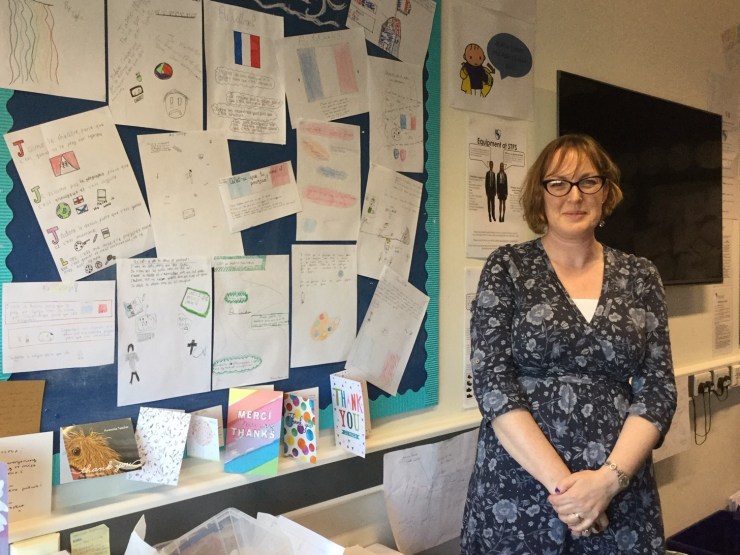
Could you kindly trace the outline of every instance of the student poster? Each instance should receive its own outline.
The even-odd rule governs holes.
[[[466,220],[466,257],[484,259],[497,247],[520,242],[530,237],[531,233],[523,218],[519,202],[522,184],[531,160],[527,160],[527,129],[526,124],[482,116],[471,116],[468,124],[467,197]]]

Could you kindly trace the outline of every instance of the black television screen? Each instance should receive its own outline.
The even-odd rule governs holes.
[[[597,229],[598,240],[612,247],[647,258],[656,265],[665,285],[684,284],[721,283],[722,279],[722,125],[720,115],[676,103],[558,70],[558,134],[587,133],[601,143],[621,169],[624,199],[602,228]]]

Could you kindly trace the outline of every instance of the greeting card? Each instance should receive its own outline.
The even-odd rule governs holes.
[[[262,475],[277,475],[278,459],[280,447],[280,432],[282,416],[283,392],[258,389],[230,388],[229,393],[229,401],[224,470],[228,472]]]
[[[366,421],[369,421],[369,415],[366,410],[363,391],[363,385],[361,381],[348,378],[337,373],[330,376],[332,403],[333,407],[335,440],[337,444],[347,451],[364,458],[366,446]]]
[[[318,434],[318,387],[310,390],[303,390],[284,394],[283,413],[283,452],[284,456],[296,458],[301,462],[307,462],[315,464],[317,460]]]
[[[60,431],[60,456],[64,464],[68,466],[72,480],[101,477],[136,470],[142,466],[134,434],[134,429],[131,418],[118,419],[64,427]]]
[[[137,424],[135,435],[143,465],[141,469],[126,474],[127,479],[151,483],[167,485],[177,485],[190,422],[191,415],[180,411],[147,407],[141,407]]]

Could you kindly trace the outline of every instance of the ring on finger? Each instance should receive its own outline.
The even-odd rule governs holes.
[[[574,512],[573,514],[572,512],[572,516],[574,516],[579,522],[583,520],[583,518],[578,512]]]

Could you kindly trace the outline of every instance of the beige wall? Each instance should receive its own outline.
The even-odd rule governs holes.
[[[561,69],[703,109],[707,108],[709,71],[727,73],[719,33],[729,26],[740,23],[740,3],[736,0],[644,0],[538,0],[535,62],[536,114],[529,149],[533,154],[555,136],[556,70]],[[440,380],[442,401],[456,398],[463,345],[463,330],[460,316],[463,312],[463,266],[481,266],[482,261],[465,259],[464,246],[466,151],[466,118],[448,106],[447,90],[441,86],[441,211]],[[728,495],[740,489],[740,388],[725,403],[713,402],[715,413],[709,441],[656,465],[665,517],[668,535],[725,506]],[[668,288],[668,303],[675,365],[679,373],[688,373],[728,361],[728,357],[712,360],[711,286],[682,286]],[[734,244],[734,275],[731,282],[734,293],[732,359],[740,360],[738,341],[738,244]],[[454,0],[442,0],[442,19],[449,21]],[[445,75],[445,34],[449,31],[443,22],[442,63]]]

